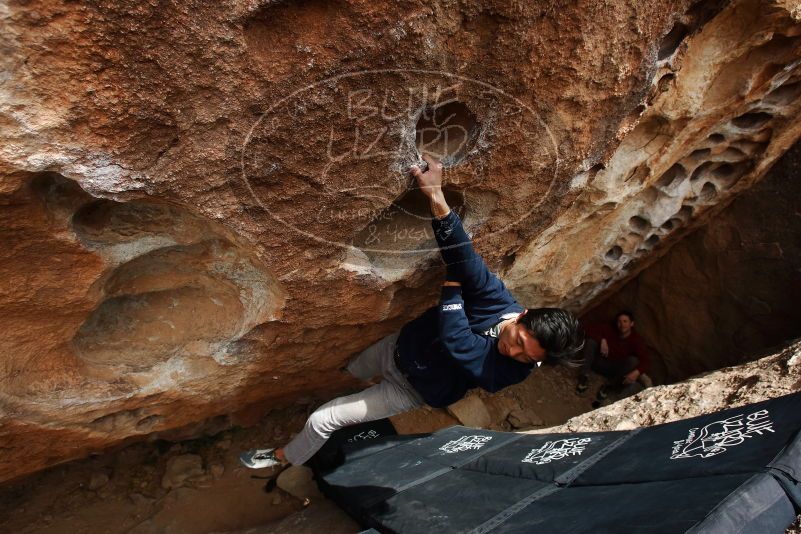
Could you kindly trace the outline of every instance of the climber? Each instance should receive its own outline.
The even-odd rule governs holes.
[[[627,310],[621,310],[615,316],[614,325],[605,323],[584,325],[587,337],[583,350],[583,362],[580,372],[576,389],[577,393],[582,393],[587,390],[590,370],[597,372],[608,380],[608,384],[602,385],[597,394],[598,403],[607,397],[610,388],[619,390],[621,397],[635,393],[643,387],[649,387],[654,384],[646,373],[649,369],[650,359],[645,342],[634,330],[634,313]]]
[[[335,399],[319,407],[309,418],[302,431],[283,448],[250,450],[240,455],[241,463],[252,468],[266,468],[288,463],[299,465],[309,460],[335,430],[346,426],[387,417],[427,404],[433,407],[445,407],[461,399],[469,389],[476,387],[493,392],[524,380],[535,367],[546,361],[577,366],[584,335],[577,320],[567,311],[556,308],[525,309],[518,304],[500,280],[491,272],[474,249],[458,215],[449,208],[442,191],[442,165],[429,155],[423,155],[428,167],[424,173],[417,165],[410,168],[419,187],[429,200],[434,233],[447,269],[438,304],[408,323],[401,330],[382,339],[362,352],[349,363],[345,370],[365,382],[380,376],[380,382],[358,393]]]

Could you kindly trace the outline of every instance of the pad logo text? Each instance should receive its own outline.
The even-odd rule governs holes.
[[[438,449],[449,454],[462,452],[470,450],[477,450],[481,448],[492,439],[492,436],[471,435],[473,436],[464,436],[456,440],[450,441]]]
[[[548,441],[541,447],[533,449],[529,452],[521,462],[524,463],[533,463],[537,465],[547,464],[553,461],[557,461],[569,456],[577,456],[582,454],[587,446],[592,440],[592,438],[569,438],[561,440]]]
[[[769,410],[761,410],[748,414],[740,414],[708,424],[701,428],[691,428],[686,439],[674,441],[670,459],[674,460],[694,457],[707,458],[726,452],[728,448],[742,444],[746,439],[762,435],[766,432],[774,433],[773,423],[769,417]]]

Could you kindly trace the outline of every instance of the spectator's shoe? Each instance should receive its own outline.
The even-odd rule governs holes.
[[[282,465],[282,462],[275,456],[275,449],[271,448],[272,449],[255,449],[243,452],[239,457],[242,464],[251,469],[260,469],[274,467]]]
[[[589,386],[589,377],[585,374],[581,374],[578,378],[576,388],[576,394],[582,394],[587,390]]]
[[[645,373],[641,373],[638,378],[638,380],[643,387],[646,388],[653,387],[653,382],[651,378]]]
[[[596,397],[598,401],[602,401],[606,399],[608,396],[609,385],[604,385],[599,388]]]

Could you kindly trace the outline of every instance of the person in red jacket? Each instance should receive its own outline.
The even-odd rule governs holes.
[[[611,387],[622,387],[639,382],[647,387],[651,384],[647,374],[651,362],[645,342],[634,330],[634,317],[632,311],[622,310],[615,317],[614,326],[608,323],[585,325],[586,340],[583,352],[584,360],[578,380],[577,392],[581,393],[587,390],[590,369],[606,377]],[[606,388],[602,387],[598,394],[599,400],[606,397]]]

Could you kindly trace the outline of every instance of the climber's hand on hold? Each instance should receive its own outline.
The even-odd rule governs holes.
[[[416,179],[417,183],[421,190],[429,199],[442,194],[441,185],[442,187],[442,166],[440,162],[428,154],[424,154],[422,157],[428,165],[428,168],[424,173],[417,164],[411,167],[411,172]]]
[[[450,210],[442,190],[442,166],[440,162],[428,154],[422,156],[428,165],[428,169],[424,172],[416,165],[412,166],[410,171],[416,179],[418,185],[423,193],[429,199],[432,216],[441,219],[448,215]]]

